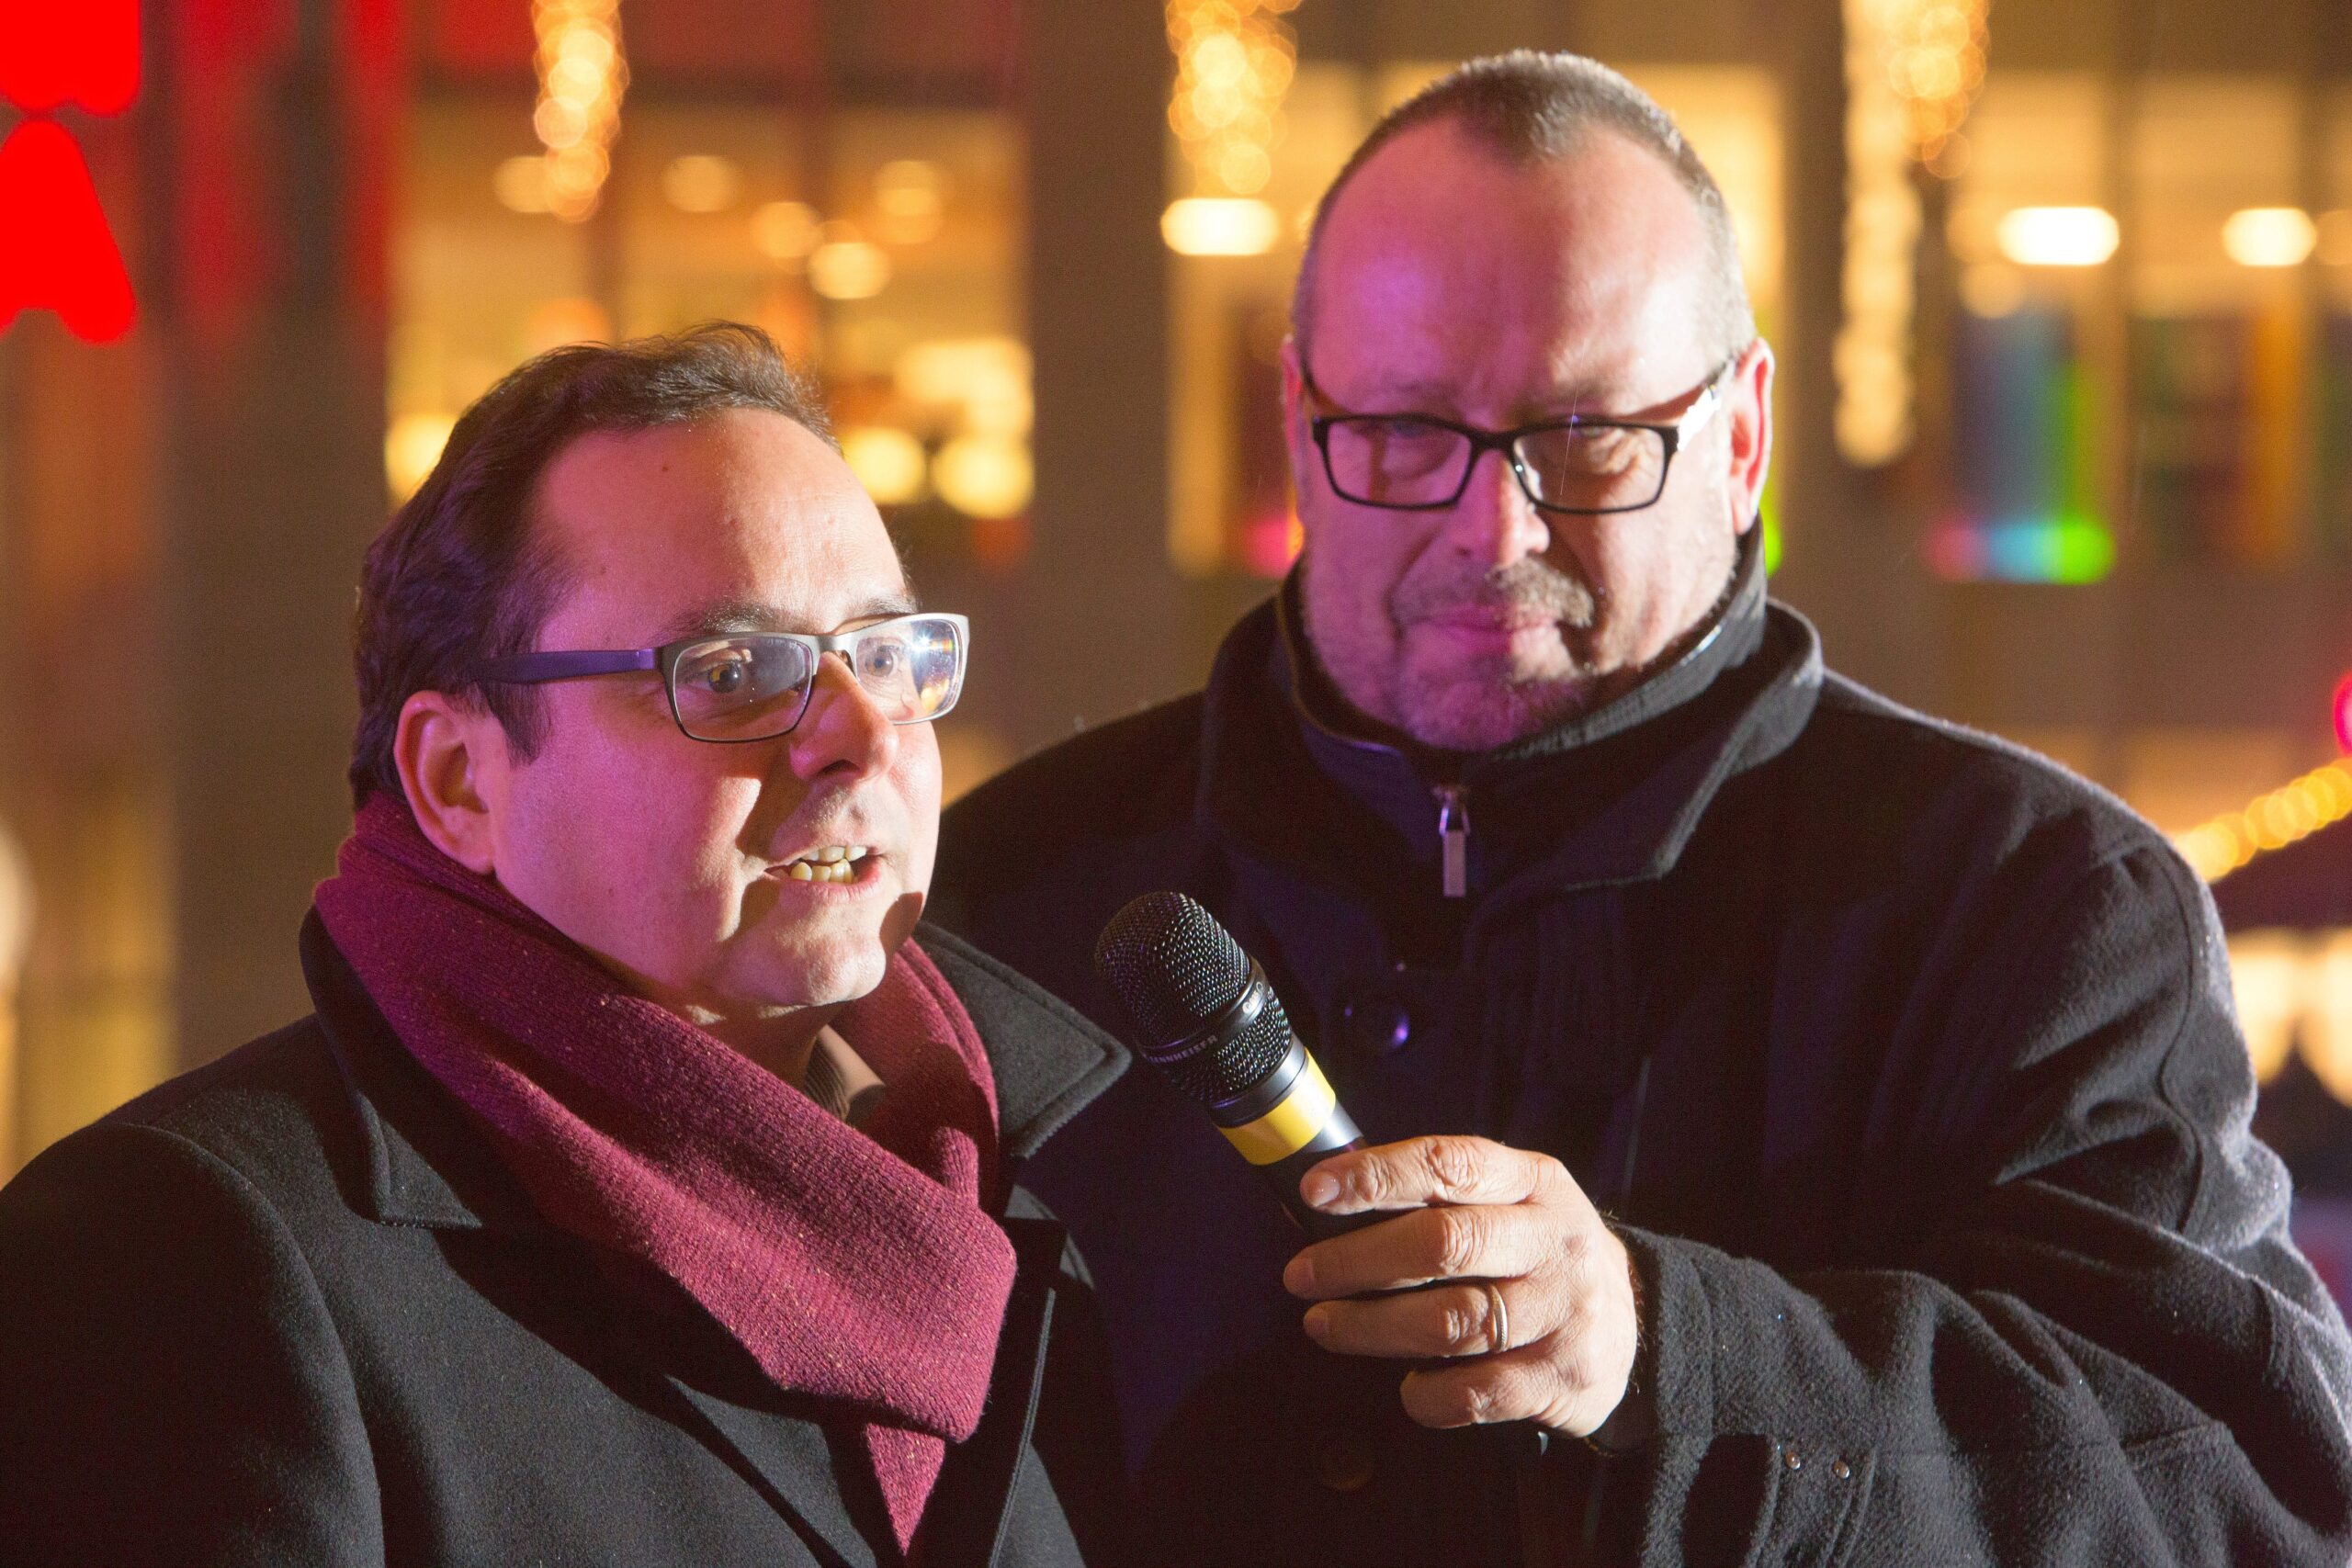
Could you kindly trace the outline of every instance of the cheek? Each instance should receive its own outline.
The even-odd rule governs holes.
[[[684,766],[657,766],[659,747],[616,747],[548,750],[518,777],[517,818],[528,840],[516,848],[533,863],[533,875],[597,924],[635,926],[628,945],[674,940],[678,924],[729,923],[732,911],[708,908],[717,901],[732,902],[740,882],[735,839],[758,795],[756,781],[696,771],[690,756]]]
[[[1324,523],[1310,536],[1303,557],[1301,591],[1311,623],[1355,640],[1392,640],[1396,632],[1390,600],[1414,560],[1408,542],[1399,530],[1361,526],[1351,520]]]
[[[1702,516],[1694,506],[1671,516],[1655,515],[1656,527],[1599,531],[1577,548],[1566,569],[1576,571],[1596,594],[1603,633],[1641,644],[1636,656],[1650,657],[1662,640],[1682,631],[1691,615],[1702,613],[1719,587],[1731,554],[1727,533],[1723,538],[1713,513]]]
[[[906,844],[903,886],[908,891],[927,891],[935,861],[942,788],[942,769],[936,737],[928,724],[903,728],[899,755],[889,773],[890,785],[906,814]]]
[[[1603,609],[1622,600],[1623,585],[1642,575],[1637,561],[1645,543],[1630,530],[1614,529],[1586,520],[1569,519],[1576,526],[1555,525],[1552,544],[1544,555],[1547,564],[1589,590]]]

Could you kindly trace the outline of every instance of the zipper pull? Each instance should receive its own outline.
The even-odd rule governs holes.
[[[1438,823],[1442,851],[1442,893],[1449,899],[1467,897],[1467,842],[1470,827],[1465,787],[1459,785],[1442,785],[1433,790],[1439,803]]]

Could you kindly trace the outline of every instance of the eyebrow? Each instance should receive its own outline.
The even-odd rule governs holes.
[[[1342,404],[1317,382],[1317,389],[1327,402],[1355,413],[1378,414],[1453,410],[1457,388],[1440,382],[1418,379],[1379,385],[1360,403]],[[1623,400],[1619,382],[1605,379],[1575,384],[1562,382],[1522,405],[1542,419],[1564,419],[1593,410],[1611,410]]]
[[[795,619],[772,604],[744,597],[718,600],[689,609],[667,622],[655,637],[657,646],[693,637],[753,631],[831,631],[832,627],[814,628],[793,625]],[[901,592],[868,597],[840,624],[878,619],[915,613],[919,607],[914,598]]]

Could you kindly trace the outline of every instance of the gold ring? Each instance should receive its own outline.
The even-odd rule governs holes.
[[[1497,1281],[1489,1280],[1483,1282],[1488,1298],[1490,1353],[1498,1353],[1511,1348],[1507,1304]]]

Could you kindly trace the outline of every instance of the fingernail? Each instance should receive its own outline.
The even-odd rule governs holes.
[[[1294,1294],[1305,1294],[1308,1289],[1311,1270],[1295,1257],[1284,1268],[1283,1277],[1283,1287]]]
[[[1327,1339],[1329,1333],[1329,1313],[1320,1306],[1308,1311],[1303,1317],[1303,1326],[1308,1337],[1319,1344]]]
[[[1310,1205],[1318,1209],[1328,1207],[1340,1195],[1340,1183],[1336,1177],[1321,1171],[1308,1173],[1303,1181],[1301,1190],[1305,1199]]]

